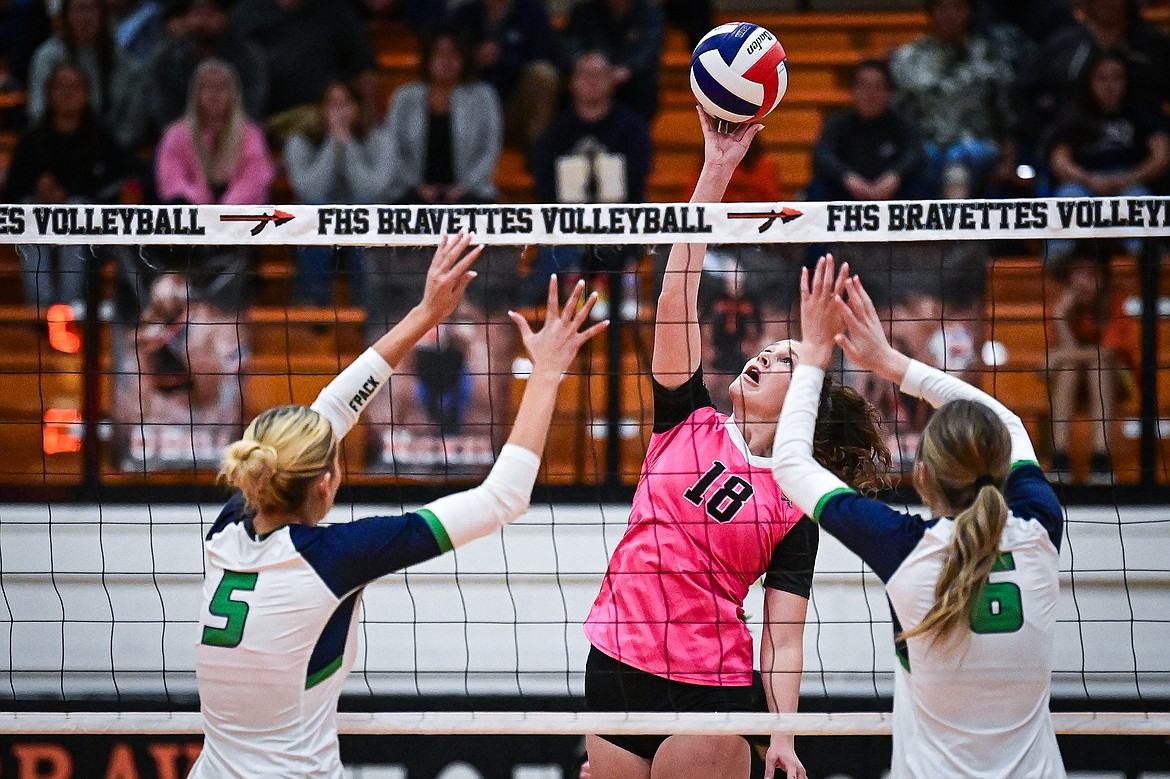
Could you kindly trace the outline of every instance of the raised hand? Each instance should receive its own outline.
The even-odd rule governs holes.
[[[517,325],[524,345],[533,362],[533,375],[540,373],[555,375],[558,380],[568,370],[581,346],[608,326],[608,320],[597,323],[585,330],[580,329],[598,299],[597,292],[590,294],[583,305],[579,305],[585,290],[585,282],[581,281],[575,286],[563,308],[559,304],[557,279],[554,274],[550,279],[544,324],[539,331],[534,332],[524,318],[516,312],[509,312],[509,316]]]
[[[848,300],[838,296],[834,303],[844,321],[848,333],[838,333],[835,340],[850,360],[861,368],[894,382],[900,382],[909,363],[909,359],[891,346],[874,304],[858,278],[853,276],[845,282],[844,291]]]
[[[467,287],[477,274],[469,268],[479,257],[483,249],[482,244],[468,251],[472,239],[470,233],[461,232],[453,236],[445,235],[441,237],[427,274],[421,307],[437,322],[446,318],[457,308]]]
[[[799,354],[801,362],[813,364],[825,368],[831,360],[835,337],[844,330],[844,317],[834,302],[840,297],[848,279],[849,264],[844,262],[836,273],[834,259],[830,253],[820,257],[811,278],[807,268],[802,268],[800,290],[802,336]]]
[[[706,165],[735,168],[743,158],[757,133],[764,127],[758,123],[740,125],[731,136],[717,131],[714,126],[714,120],[701,108],[697,108],[704,137],[704,160]]]

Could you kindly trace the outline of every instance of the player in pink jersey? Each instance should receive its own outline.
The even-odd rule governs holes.
[[[717,413],[702,379],[698,289],[706,245],[680,243],[672,247],[657,308],[652,366],[655,409],[654,427],[625,535],[613,553],[601,590],[584,626],[592,646],[585,674],[586,707],[592,711],[750,711],[759,708],[753,688],[753,644],[742,607],[751,585],[762,577],[765,588],[763,636],[759,656],[768,710],[795,712],[803,663],[803,634],[817,545],[817,529],[777,488],[771,472],[771,448],[793,365],[799,362],[799,342],[774,342],[749,361],[729,389],[735,415]],[[752,757],[748,742],[740,736],[588,736],[590,774],[596,779],[748,777]],[[867,490],[882,486],[889,461],[872,408],[851,389],[825,382],[817,457],[855,489]],[[705,160],[691,202],[717,202],[761,125],[744,126],[731,136],[715,132],[707,115],[699,111],[705,142]],[[764,764],[768,778],[779,768],[792,777],[806,776],[789,734],[772,735]]]

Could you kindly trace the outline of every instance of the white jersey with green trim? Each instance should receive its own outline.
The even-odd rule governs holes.
[[[995,412],[1011,434],[1013,468],[1000,488],[1010,513],[999,543],[1000,555],[974,604],[969,631],[962,631],[954,643],[933,645],[929,636],[896,643],[893,779],[939,779],[944,776],[977,779],[1061,779],[1065,774],[1048,708],[1056,609],[1059,587],[1058,560],[1063,531],[1063,510],[1035,460],[1034,451],[1021,420],[998,401],[958,379],[912,360],[902,380],[902,391],[925,399],[936,407],[960,398],[983,404]],[[955,523],[949,517],[927,520],[856,493],[812,458],[812,440],[824,372],[813,365],[800,365],[794,370],[774,443],[774,474],[783,492],[827,531],[864,560],[887,587],[895,636],[918,625],[935,601],[935,588]]]
[[[207,568],[196,657],[196,671],[205,731],[204,750],[189,776],[195,779],[272,777],[338,779],[344,775],[338,752],[336,714],[339,695],[355,659],[358,615],[363,585],[389,572],[436,556],[451,547],[444,528],[428,509],[398,517],[375,517],[337,525],[316,527],[289,525],[266,536],[256,536],[241,495],[228,502],[205,542]]]
[[[1065,774],[1049,711],[1052,655],[1058,594],[1058,551],[1043,523],[1012,515],[1000,539],[1000,555],[973,608],[970,628],[952,642],[933,644],[931,636],[910,637],[895,668],[893,777],[996,779],[1051,779]],[[946,517],[928,526],[920,541],[885,584],[896,621],[907,631],[918,626],[935,601],[934,591],[955,524]]]
[[[412,513],[324,526],[288,525],[267,535],[256,535],[253,515],[241,494],[231,497],[205,538],[205,578],[195,665],[205,732],[204,750],[189,775],[193,779],[340,779],[343,775],[338,748],[336,714],[340,692],[355,660],[357,623],[363,587],[377,578],[431,558],[497,531],[526,512],[541,457],[521,446],[506,443],[482,485],[441,498]],[[387,381],[392,369],[373,347],[361,355],[323,390],[311,408],[329,421],[336,440],[344,439],[365,405]]]

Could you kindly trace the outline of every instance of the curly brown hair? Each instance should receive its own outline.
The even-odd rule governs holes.
[[[889,487],[891,483],[889,472],[892,461],[881,432],[881,416],[877,409],[851,387],[833,382],[830,376],[826,375],[821,391],[820,403],[813,439],[813,454],[816,461],[858,492],[872,494]]]

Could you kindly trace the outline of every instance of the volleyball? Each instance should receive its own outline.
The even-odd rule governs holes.
[[[737,124],[757,121],[771,112],[784,96],[788,83],[787,60],[786,53],[777,38],[765,28],[746,22],[732,22],[715,27],[701,39],[693,52],[690,70],[690,82],[692,90],[701,107],[713,117]]]

